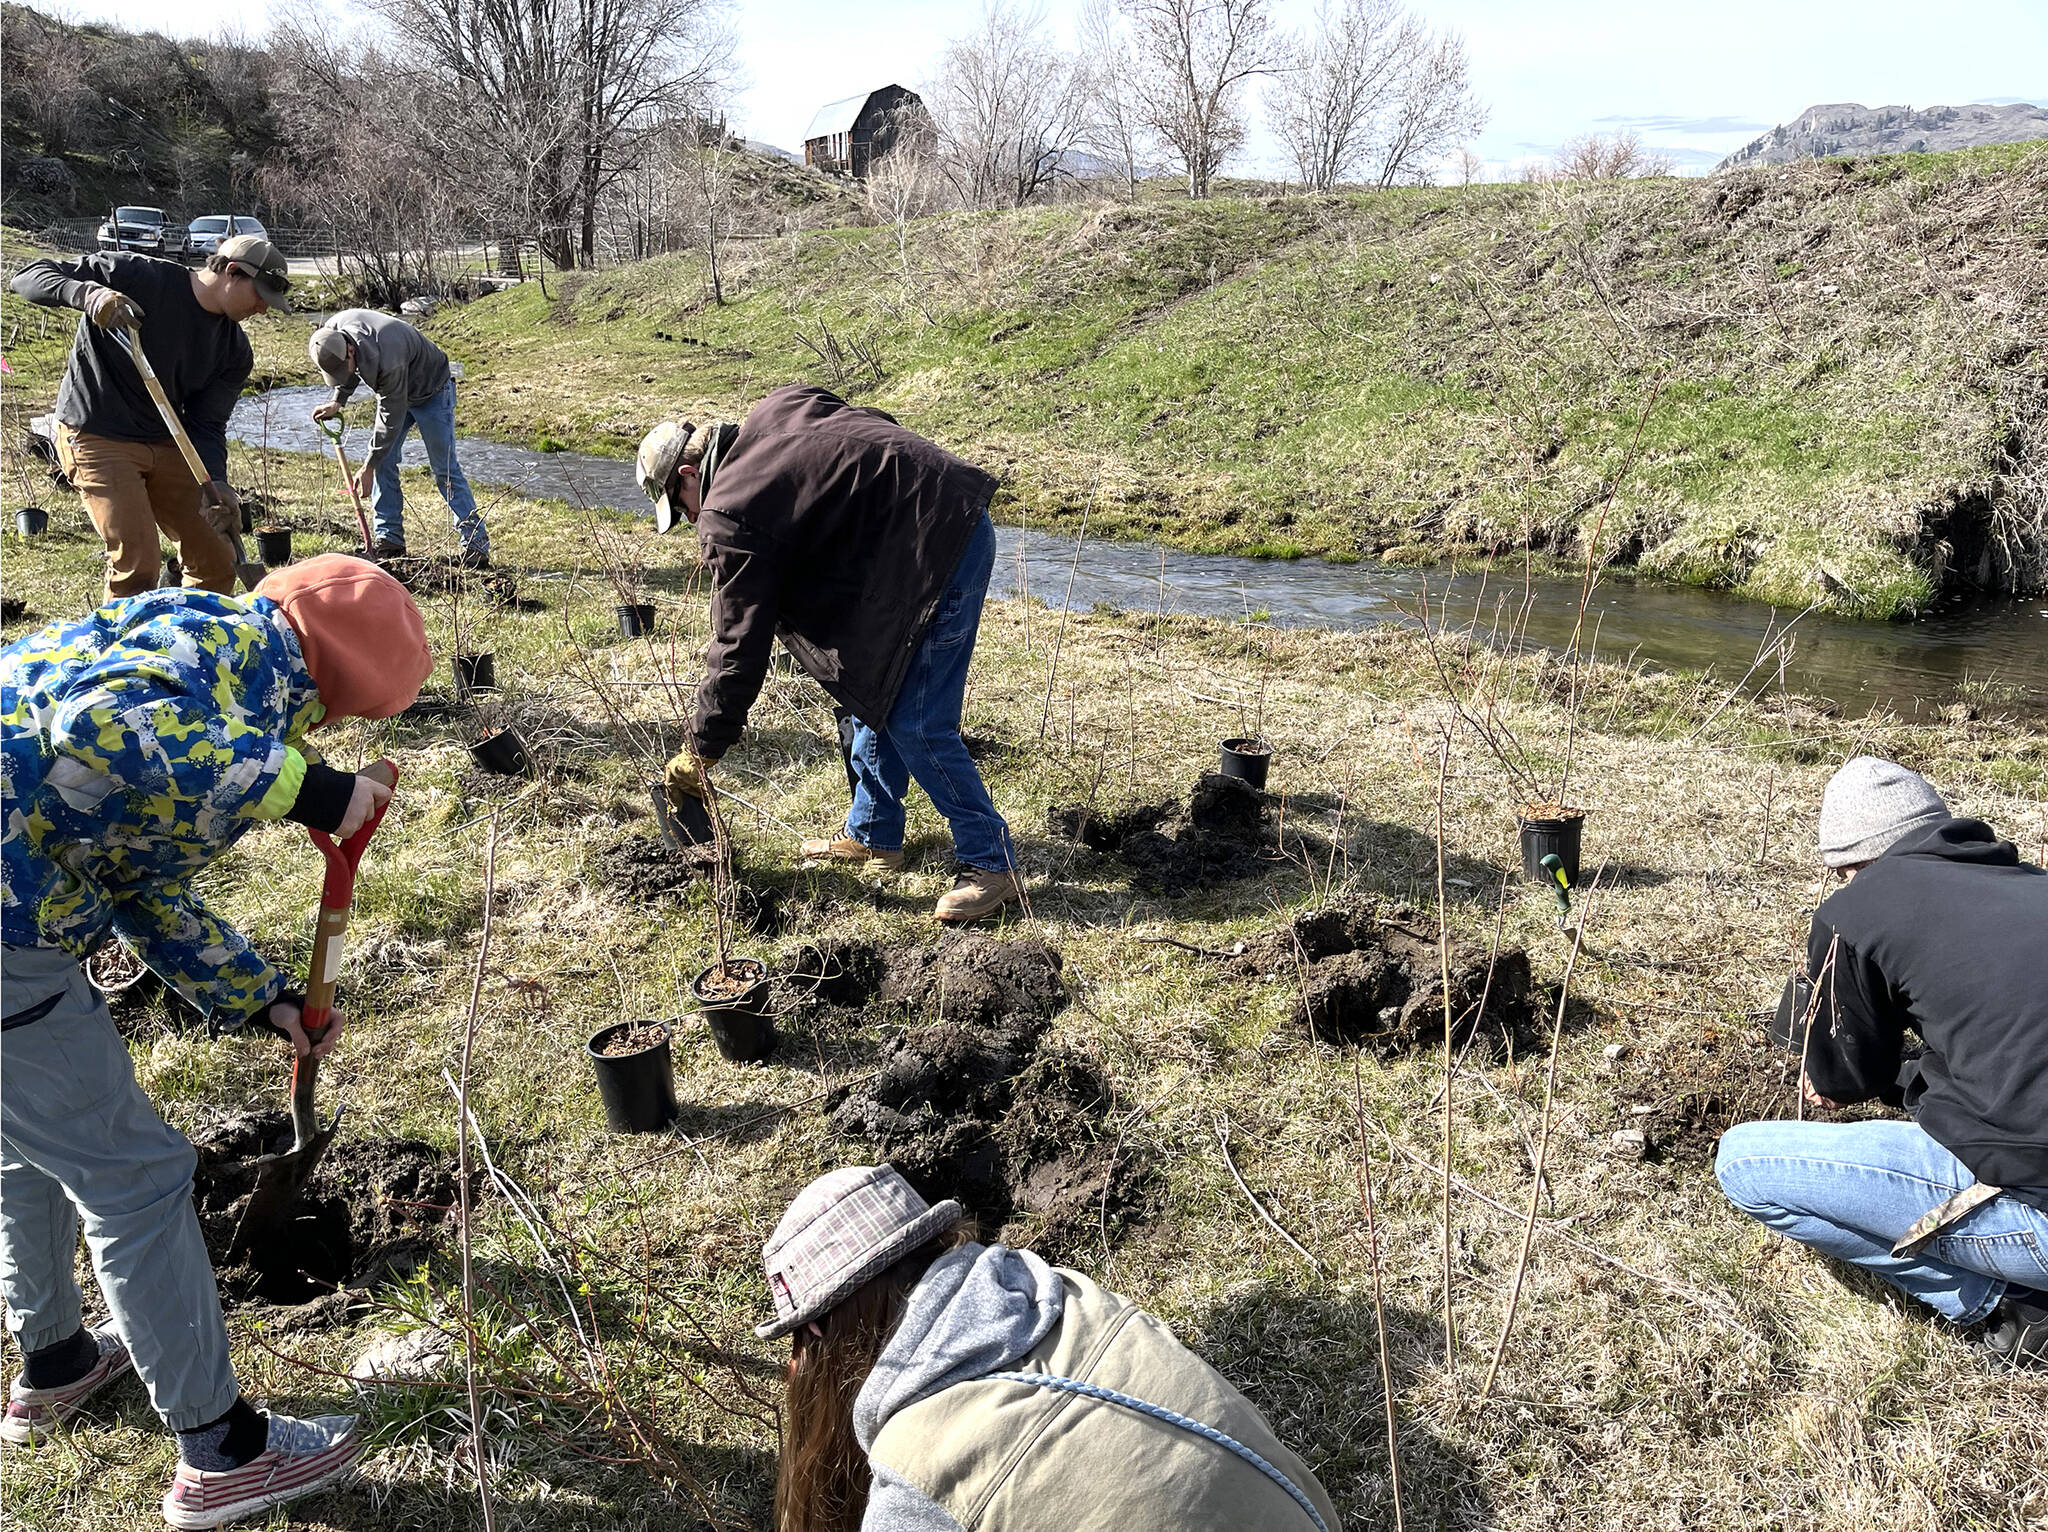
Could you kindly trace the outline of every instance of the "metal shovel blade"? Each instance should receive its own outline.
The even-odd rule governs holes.
[[[343,1112],[338,1108],[330,1122],[304,1143],[286,1151],[247,1162],[257,1173],[257,1180],[239,1218],[230,1245],[230,1256],[240,1254],[268,1235],[288,1219],[337,1132]]]
[[[266,566],[257,562],[237,562],[236,567],[237,576],[246,590],[253,592],[269,572]]]

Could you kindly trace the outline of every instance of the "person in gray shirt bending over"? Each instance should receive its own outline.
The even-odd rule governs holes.
[[[489,567],[489,538],[467,480],[456,458],[454,431],[455,389],[447,355],[411,324],[400,318],[361,308],[341,311],[309,337],[309,357],[335,392],[331,401],[314,411],[316,421],[336,418],[360,381],[376,396],[377,409],[368,452],[356,475],[356,493],[369,496],[374,528],[373,556],[380,559],[406,555],[399,464],[406,431],[417,425],[437,487],[451,509],[467,567]]]

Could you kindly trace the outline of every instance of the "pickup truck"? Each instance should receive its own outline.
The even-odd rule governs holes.
[[[160,208],[123,206],[114,208],[111,218],[100,224],[97,236],[98,247],[103,250],[119,250],[171,258],[183,258],[187,245],[187,232],[183,226],[170,220]]]

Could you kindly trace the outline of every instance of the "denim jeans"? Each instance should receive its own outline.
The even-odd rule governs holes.
[[[0,972],[5,988],[5,1072],[0,1074],[0,1293],[4,1293],[7,1326],[24,1352],[52,1345],[77,1333],[82,1298],[72,1272],[81,1223],[91,1264],[113,1320],[157,1411],[174,1431],[192,1429],[220,1418],[239,1397],[216,1282],[193,1202],[194,1148],[164,1122],[140,1087],[104,999],[89,986],[76,959],[56,949],[6,946]]]
[[[450,509],[465,551],[488,554],[489,538],[467,480],[456,458],[454,425],[455,391],[452,379],[435,399],[400,413],[391,447],[375,471],[370,499],[375,538],[405,544],[400,464],[402,450],[408,431],[417,426],[435,482]]]
[[[1008,831],[961,737],[961,721],[966,680],[997,546],[993,525],[985,513],[949,582],[885,723],[878,729],[856,719],[850,756],[856,790],[843,832],[873,850],[895,851],[904,843],[907,787],[913,778],[951,826],[957,860],[969,868],[997,871],[1015,870],[1015,855]]]
[[[1721,1140],[1715,1169],[1723,1190],[1736,1206],[1783,1235],[1872,1273],[1961,1325],[1988,1317],[2011,1284],[2048,1290],[2048,1214],[2009,1195],[1995,1198],[1946,1230],[1913,1257],[1893,1257],[1890,1247],[1914,1222],[1976,1179],[1959,1161],[1913,1122],[1834,1123],[1754,1122],[1734,1126]]]

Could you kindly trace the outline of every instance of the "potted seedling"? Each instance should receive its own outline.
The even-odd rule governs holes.
[[[19,507],[16,513],[16,524],[18,533],[25,537],[42,536],[47,530],[49,520],[47,511],[33,503]]]
[[[494,774],[512,776],[532,776],[533,761],[525,742],[515,729],[508,727],[494,729],[486,725],[480,737],[468,747],[473,758],[481,768]]]
[[[614,1022],[591,1036],[586,1046],[610,1129],[616,1132],[656,1132],[673,1123],[678,1111],[668,1025],[645,1020]]]
[[[1255,707],[1248,719],[1240,702],[1240,734],[1221,740],[1219,748],[1219,770],[1222,775],[1244,781],[1255,789],[1265,789],[1274,747],[1263,731],[1263,716],[1268,664],[1257,665],[1258,683]],[[1248,665],[1254,661],[1252,614],[1247,609],[1245,623],[1245,652]],[[1270,660],[1270,632],[1268,628],[1265,660]]]
[[[1544,866],[1544,858],[1554,855],[1558,860],[1559,870],[1567,886],[1576,887],[1580,876],[1582,835],[1587,810],[1557,802],[1525,802],[1517,815],[1521,859],[1524,872],[1529,879],[1548,885],[1554,881],[1553,872]]]
[[[275,520],[254,527],[259,559],[266,567],[275,568],[288,564],[292,558],[292,527]]]
[[[493,652],[485,651],[478,653],[457,653],[450,657],[457,700],[467,700],[473,692],[497,690]]]
[[[620,635],[629,638],[651,635],[654,630],[655,608],[651,602],[623,602],[614,608]]]
[[[712,906],[716,960],[696,975],[689,985],[691,996],[698,1003],[721,1055],[732,1062],[753,1062],[766,1057],[776,1045],[766,964],[756,959],[733,956],[730,952],[730,911],[734,893],[730,837],[715,801],[716,790],[707,778],[703,781],[704,804],[716,849]]]

